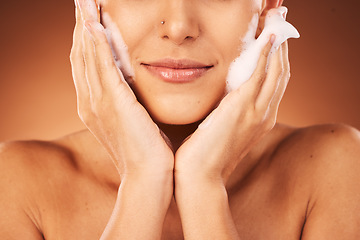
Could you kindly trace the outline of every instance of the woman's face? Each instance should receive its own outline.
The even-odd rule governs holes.
[[[249,23],[254,15],[260,13],[262,3],[258,0],[101,0],[102,12],[106,12],[117,25],[128,48],[131,63],[135,73],[135,80],[131,86],[138,98],[156,121],[169,124],[186,124],[195,122],[200,120],[210,113],[223,97],[225,90],[225,81],[230,63],[238,56],[242,44],[241,40],[247,32]]]

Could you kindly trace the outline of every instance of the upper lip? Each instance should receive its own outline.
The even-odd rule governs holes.
[[[177,59],[165,58],[153,62],[143,63],[141,64],[155,67],[171,68],[176,69],[185,69],[204,68],[209,68],[215,66],[210,64],[205,64],[200,62],[188,59]]]

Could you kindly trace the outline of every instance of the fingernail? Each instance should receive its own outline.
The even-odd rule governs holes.
[[[272,34],[270,39],[270,43],[273,45],[276,39],[276,36],[273,34]]]

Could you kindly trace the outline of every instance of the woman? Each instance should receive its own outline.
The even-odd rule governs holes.
[[[339,125],[326,125],[298,129],[275,124],[278,106],[289,79],[289,67],[286,42],[270,55],[274,39],[270,38],[261,55],[254,73],[247,82],[224,97],[225,81],[230,63],[239,55],[240,38],[245,35],[250,21],[255,14],[260,15],[259,34],[263,26],[262,18],[268,11],[281,5],[282,1],[121,1],[109,0],[101,2],[101,14],[93,13],[94,2],[79,0],[76,5],[77,20],[71,57],[74,80],[77,92],[79,115],[89,129],[51,142],[19,142],[2,145],[1,161],[2,179],[0,235],[2,239],[303,239],[359,239],[359,172],[360,141],[358,132],[350,127]],[[106,12],[117,25],[127,46],[135,77],[131,80],[117,68],[104,30],[98,20]],[[189,72],[196,77],[182,78]]]

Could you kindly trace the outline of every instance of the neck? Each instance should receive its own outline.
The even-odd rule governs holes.
[[[161,123],[157,123],[158,126],[169,139],[172,145],[173,149],[174,152],[178,151],[177,150],[186,139],[187,138],[196,130],[198,126],[202,121],[203,120],[201,120],[194,123],[183,125],[174,125]]]

